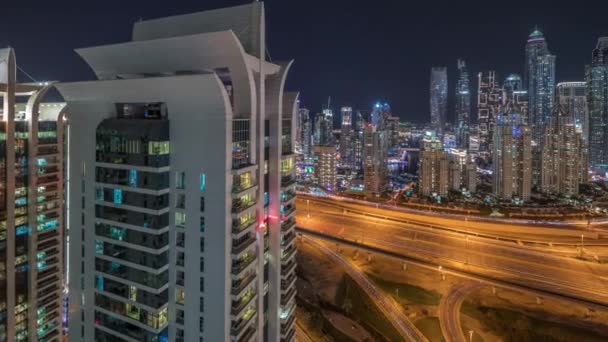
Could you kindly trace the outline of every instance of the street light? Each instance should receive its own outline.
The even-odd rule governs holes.
[[[465,260],[465,264],[468,265],[469,261],[469,249],[468,251],[469,234],[465,235],[465,256],[466,256]]]
[[[309,202],[309,199],[306,200],[307,204],[307,218],[310,218]]]

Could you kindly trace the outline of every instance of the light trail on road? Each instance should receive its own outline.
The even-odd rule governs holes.
[[[589,302],[604,306],[608,304],[608,265],[587,262],[572,258],[553,255],[537,248],[531,248],[492,239],[478,237],[471,234],[464,234],[375,218],[350,212],[344,213],[344,209],[333,212],[322,205],[313,204],[313,214],[309,219],[306,212],[301,210],[298,217],[298,227],[326,233],[341,239],[367,244],[382,249],[399,253],[410,257],[435,263],[498,280]]]
[[[317,247],[336,261],[343,266],[348,275],[361,287],[372,300],[372,301],[389,320],[399,333],[404,337],[406,341],[428,341],[425,336],[421,333],[407,317],[399,305],[399,304],[385,294],[372,283],[357,267],[346,260],[340,255],[324,245],[309,237],[304,237],[304,239]]]
[[[460,311],[462,304],[468,295],[476,290],[481,288],[484,284],[477,282],[466,282],[452,286],[446,294],[441,299],[438,311],[439,313],[439,319],[442,332],[447,342],[468,342],[462,330],[460,315]]]

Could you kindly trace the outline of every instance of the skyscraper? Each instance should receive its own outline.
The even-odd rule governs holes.
[[[329,131],[333,133],[334,125],[333,110],[329,108],[325,108],[327,109],[323,109],[323,115],[327,123]]]
[[[587,141],[589,119],[588,121],[587,96],[587,82],[563,82],[557,84],[556,90],[557,94],[557,103],[561,109],[555,112],[568,117],[572,120],[572,123],[581,128],[583,135],[583,139]]]
[[[358,110],[354,113],[353,140],[353,152],[354,170],[361,171],[362,167],[363,159],[363,145],[365,121],[364,116],[362,112]]]
[[[300,108],[298,111],[298,123],[296,131],[296,150],[304,156],[305,158],[310,156],[312,151],[311,149],[312,141],[312,127],[309,110],[305,108]]]
[[[586,67],[587,97],[587,102],[589,114],[589,134],[588,139],[590,164],[594,167],[600,167],[605,169],[608,165],[608,133],[608,37],[603,37],[598,40],[597,45],[592,54],[592,63]]]
[[[581,132],[577,130],[574,119],[567,111],[566,105],[558,105],[554,114],[545,127],[543,138],[541,181],[540,188],[542,192],[558,195],[565,195],[570,196],[577,195],[579,191],[579,179],[581,168],[581,147],[582,143]]]
[[[587,104],[587,82],[564,82],[558,84],[556,89],[557,95],[557,103],[572,121],[575,127],[576,132],[580,134],[581,138],[579,155],[578,159],[580,160],[579,183],[583,183],[587,181],[589,164],[589,112]]]
[[[363,159],[364,183],[365,191],[372,194],[381,194],[386,188],[388,179],[387,168],[387,160],[386,131],[377,131],[374,126],[369,124],[364,127],[364,140]]]
[[[341,107],[341,123],[340,146],[340,157],[342,166],[351,169],[354,167],[354,147],[353,112],[351,107]]]
[[[520,76],[516,74],[510,74],[503,83],[502,106],[508,105],[517,108],[517,112],[521,114],[525,122],[528,122],[528,106],[529,108],[528,99],[528,94],[527,87],[524,87]]]
[[[455,113],[456,121],[455,125],[457,142],[457,146],[461,148],[468,148],[469,133],[471,113],[471,102],[470,81],[468,72],[465,61],[460,58],[457,63],[458,69],[458,78],[455,90]]]
[[[533,139],[540,141],[545,121],[551,116],[553,110],[553,106],[555,82],[555,56],[551,55],[543,33],[536,29],[529,36],[526,45],[525,52],[526,56],[524,76],[524,84],[527,84],[529,100],[529,120],[533,133]]]
[[[386,131],[387,147],[389,154],[393,156],[397,154],[397,149],[398,151],[400,141],[399,132],[399,124],[400,120],[399,117],[392,116],[386,119]]]
[[[430,196],[432,195],[447,196],[449,189],[449,165],[447,152],[444,149],[441,140],[433,136],[426,136],[421,143],[419,166],[419,191],[422,196]]]
[[[431,69],[430,92],[430,105],[431,125],[436,131],[441,132],[444,130],[447,118],[448,85],[447,71],[447,67],[434,67]]]
[[[0,290],[0,341],[49,341],[62,338],[62,312],[64,275],[63,180],[63,145],[64,119],[63,104],[45,104],[41,101],[52,86],[48,83],[34,84],[19,84],[16,80],[16,61],[14,49],[0,49],[0,94],[3,104],[0,116]],[[16,96],[28,98],[27,104],[15,102]]]
[[[447,149],[449,166],[449,189],[459,191],[464,188],[473,193],[476,191],[477,180],[476,173],[476,166],[467,150],[450,148],[452,149]]]
[[[265,60],[264,7],[262,1],[242,6],[136,22],[131,42],[77,50],[100,80],[57,85],[68,105],[70,140],[79,142],[70,145],[70,249],[71,260],[69,325],[70,341],[290,341],[294,339],[295,303],[295,221],[294,116],[297,111],[297,95],[284,92],[284,81],[292,63],[275,64]]]
[[[534,108],[533,135],[534,139],[538,142],[546,124],[550,119],[553,113],[555,96],[555,55],[544,55],[538,57],[536,66],[535,99],[533,104]]]
[[[487,72],[480,72],[478,75],[478,96],[477,107],[478,111],[479,137],[480,151],[488,153],[492,151],[494,131],[496,123],[496,118],[499,112],[502,101],[502,90],[499,85],[497,76],[495,71],[489,71]]]
[[[372,125],[378,130],[383,131],[386,129],[387,119],[392,116],[391,106],[387,103],[383,103],[377,102],[374,106],[372,111],[370,115],[370,120]]]
[[[337,173],[338,161],[336,148],[332,145],[320,145],[314,147],[315,159],[315,171],[318,185],[329,191],[335,191],[337,184]]]
[[[531,132],[520,113],[508,111],[497,115],[496,126],[494,133],[493,156],[493,189],[496,197],[503,200],[510,200],[514,199],[526,201],[530,198],[532,183],[531,161],[532,155],[531,136]]]
[[[318,146],[334,145],[334,139],[332,127],[332,122],[333,118],[325,113],[317,113],[315,116],[314,127],[313,140],[313,144]]]

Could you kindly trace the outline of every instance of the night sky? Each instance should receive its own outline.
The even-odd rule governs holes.
[[[536,25],[545,33],[551,52],[557,55],[557,69],[558,81],[584,80],[584,68],[599,36],[608,34],[608,1],[555,1],[544,3],[537,1],[483,1],[412,1],[400,0],[352,1],[334,0],[267,0],[266,5],[268,24],[268,47],[272,60],[296,59],[287,83],[290,90],[300,90],[304,105],[314,112],[319,111],[331,95],[334,110],[345,104],[360,109],[369,109],[376,100],[389,101],[396,115],[404,119],[422,122],[429,120],[429,68],[434,65],[449,66],[450,94],[452,98],[457,57],[464,58],[468,63],[474,86],[477,72],[494,68],[503,77],[510,73],[523,73],[524,47],[527,36]],[[75,48],[122,42],[130,40],[132,23],[140,18],[146,19],[237,5],[251,2],[240,0],[153,1],[128,0],[117,1],[35,1],[37,8],[28,7],[25,1],[8,1],[2,5],[0,23],[0,46],[12,46],[16,51],[18,65],[37,80],[53,80],[70,81],[92,79],[93,75],[85,63],[74,53]],[[19,81],[30,81],[21,71]]]

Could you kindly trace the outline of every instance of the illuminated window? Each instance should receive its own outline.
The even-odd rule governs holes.
[[[137,178],[138,180],[137,170],[129,170],[129,186],[132,187],[137,187]]]
[[[149,142],[148,145],[148,154],[151,155],[166,155],[170,153],[170,143],[167,141],[163,141],[161,142]]]
[[[176,289],[175,296],[176,294],[176,303],[183,305],[185,302],[185,291],[182,289]]]
[[[186,223],[186,214],[182,212],[176,212],[175,215],[175,225],[179,227],[185,227]]]
[[[114,204],[122,204],[123,197],[122,196],[122,190],[120,189],[114,189],[113,192],[113,198]]]
[[[201,173],[200,176],[200,190],[201,192],[205,192],[206,188],[206,177],[205,173]]]

